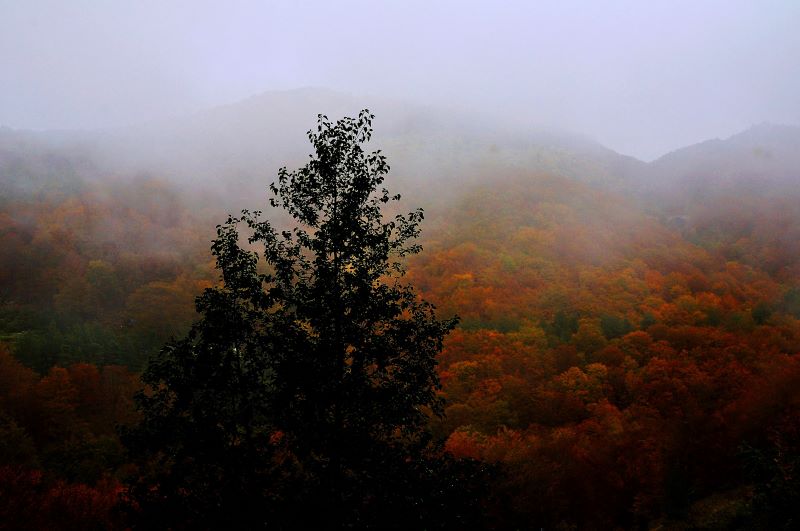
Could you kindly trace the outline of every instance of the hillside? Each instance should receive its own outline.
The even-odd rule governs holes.
[[[530,173],[496,181],[491,187],[473,189],[443,217],[448,221],[430,231],[425,253],[412,266],[412,280],[445,314],[458,313],[463,326],[450,336],[440,360],[447,410],[437,430],[454,454],[501,464],[509,472],[497,493],[511,528],[531,521],[596,529],[613,527],[636,528],[659,520],[668,528],[747,528],[760,518],[751,501],[754,493],[773,496],[766,469],[756,478],[745,471],[750,464],[741,448],[751,447],[768,456],[796,444],[800,339],[800,283],[772,273],[771,261],[734,260],[721,249],[691,240],[644,211],[630,199],[558,177]],[[793,232],[800,226],[800,213],[794,212],[782,221]],[[778,466],[795,466],[789,457]],[[734,223],[730,210],[724,217]]]
[[[647,172],[640,182],[645,183],[638,191],[650,212],[658,213],[664,222],[680,230],[686,238],[705,248],[714,249],[730,260],[743,262],[768,271],[777,277],[788,281],[800,275],[800,233],[796,222],[798,202],[800,198],[800,128],[796,127],[761,124],[724,140],[713,140],[675,151],[650,164]]]
[[[723,140],[715,139],[674,151],[650,163],[650,180],[660,180],[663,185],[686,185],[691,181],[706,188],[745,185],[749,180],[752,191],[764,193],[774,193],[789,189],[797,193],[798,168],[800,164],[800,154],[797,149],[800,144],[800,127],[769,124],[765,123],[755,126]]]
[[[446,316],[460,315],[460,327],[449,336],[439,362],[446,417],[430,421],[434,434],[452,454],[494,465],[496,473],[484,503],[497,528],[578,528],[761,529],[791,514],[800,446],[800,209],[800,129],[762,124],[727,139],[685,147],[648,164],[618,154],[584,137],[560,132],[510,129],[486,119],[309,89],[265,94],[195,115],[109,131],[28,132],[0,129],[0,344],[0,435],[0,481],[49,509],[40,514],[46,523],[66,499],[92,517],[109,525],[119,480],[128,472],[113,424],[133,419],[130,399],[141,367],[170,337],[183,335],[195,316],[192,298],[217,280],[207,245],[227,211],[264,207],[264,190],[280,166],[302,164],[307,148],[302,136],[320,111],[335,117],[368,105],[377,114],[374,144],[387,154],[392,170],[388,187],[404,192],[403,208],[426,207],[422,254],[409,262],[408,280]]]
[[[452,197],[451,189],[482,179],[488,169],[507,166],[552,172],[600,185],[619,182],[621,176],[633,174],[643,163],[619,154],[579,135],[533,127],[525,130],[505,126],[487,117],[423,107],[377,98],[361,98],[322,89],[301,89],[291,91],[263,93],[239,102],[190,115],[127,127],[98,131],[33,132],[5,130],[0,138],[11,156],[21,159],[16,167],[0,166],[0,183],[29,178],[33,172],[23,173],[18,164],[36,165],[43,156],[92,166],[83,176],[97,175],[117,179],[146,176],[167,180],[184,189],[184,194],[212,195],[216,204],[222,199],[228,208],[242,208],[255,193],[257,197],[279,167],[300,165],[306,157],[303,133],[314,123],[318,112],[332,116],[351,115],[368,106],[378,117],[374,141],[391,160],[395,186],[424,207],[431,197]]]

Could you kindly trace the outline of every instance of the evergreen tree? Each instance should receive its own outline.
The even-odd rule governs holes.
[[[423,210],[387,219],[381,207],[400,199],[381,186],[390,167],[381,152],[366,152],[362,145],[370,139],[372,115],[366,109],[357,117],[332,122],[320,114],[317,129],[307,133],[316,153],[297,171],[279,170],[278,180],[270,186],[270,206],[287,211],[299,226],[281,232],[259,212],[244,211],[218,227],[212,250],[221,274],[221,284],[204,292],[196,301],[201,318],[185,339],[168,344],[142,374],[147,390],[136,396],[142,422],[124,437],[141,468],[130,492],[145,526],[179,528],[392,528],[465,527],[471,498],[465,489],[475,471],[436,452],[427,430],[428,415],[440,413],[435,357],[456,320],[437,320],[433,306],[419,299],[411,287],[403,283],[403,257],[421,251],[416,239]]]

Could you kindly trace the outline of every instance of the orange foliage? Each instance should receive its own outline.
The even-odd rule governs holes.
[[[412,265],[413,282],[443,310],[461,315],[463,327],[449,335],[439,361],[447,416],[434,424],[451,454],[501,464],[506,472],[496,494],[505,514],[526,515],[511,528],[532,521],[554,526],[565,520],[586,529],[640,526],[662,517],[672,504],[691,503],[726,487],[747,484],[739,454],[743,441],[764,441],[762,431],[790,412],[800,419],[800,316],[781,311],[781,297],[791,285],[755,260],[735,261],[717,249],[693,243],[610,195],[551,177],[508,183],[447,220],[447,238],[434,240]],[[691,489],[694,499],[679,501]]]

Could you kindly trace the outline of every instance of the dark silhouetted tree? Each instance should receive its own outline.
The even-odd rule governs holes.
[[[293,172],[281,169],[269,203],[291,215],[299,226],[280,232],[258,212],[245,211],[219,226],[212,247],[222,279],[219,287],[208,289],[196,300],[201,317],[185,339],[168,344],[150,363],[142,377],[148,388],[136,397],[143,420],[124,437],[141,468],[130,495],[146,526],[178,528],[369,528],[434,528],[467,526],[465,507],[475,502],[464,489],[475,470],[442,456],[431,443],[427,428],[429,415],[440,413],[436,356],[455,320],[437,320],[432,305],[418,299],[412,288],[402,283],[404,257],[421,251],[416,243],[423,211],[387,218],[381,207],[400,198],[381,187],[389,167],[381,152],[366,152],[361,146],[370,139],[372,114],[363,110],[358,117],[332,122],[320,115],[317,129],[307,134],[316,151],[305,166]]]

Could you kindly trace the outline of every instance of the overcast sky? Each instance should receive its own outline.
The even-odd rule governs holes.
[[[90,128],[131,123],[235,101],[268,90],[315,86],[480,111],[506,122],[552,126],[587,134],[618,151],[646,159],[706,138],[725,137],[760,121],[800,124],[800,1],[572,1],[363,1],[313,1],[25,0],[0,0],[0,124],[17,128]]]

